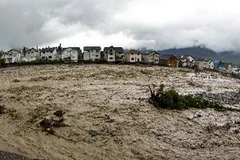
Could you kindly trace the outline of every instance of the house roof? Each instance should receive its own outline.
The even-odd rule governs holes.
[[[193,57],[195,60],[196,61],[208,62],[213,61],[213,60],[200,57]]]
[[[21,51],[16,49],[12,49],[8,51],[8,53],[11,52],[16,51],[14,52],[19,52],[20,54]]]
[[[141,52],[136,50],[129,50],[129,51],[125,53],[127,54],[141,54]]]
[[[116,52],[121,53],[125,52],[123,51],[125,50],[121,47],[116,47],[110,46],[112,47],[106,47],[104,48],[104,52],[105,52],[111,48],[113,48]]]
[[[142,55],[146,55],[155,54],[161,55],[156,51],[152,51],[148,52],[142,53]]]
[[[169,54],[164,54],[166,55],[162,55],[161,54],[160,59],[167,60],[172,59],[170,58],[178,59],[175,55]]]
[[[222,61],[218,60],[213,60],[214,63],[222,63]]]
[[[76,50],[79,52],[81,52],[81,51],[80,47],[66,47],[68,48],[63,48],[63,50],[69,49]]]
[[[40,52],[52,52],[56,49],[54,48],[44,48],[40,50],[42,51]]]
[[[33,48],[29,49],[28,48],[27,52],[32,51],[37,51],[37,49]]]
[[[100,51],[101,49],[101,47],[99,46],[86,46],[82,49],[85,51],[89,51],[93,50]]]

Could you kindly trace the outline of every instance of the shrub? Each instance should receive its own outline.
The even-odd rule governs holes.
[[[150,87],[151,96],[149,99],[150,103],[152,103],[155,107],[159,108],[172,109],[177,109],[179,110],[191,108],[196,108],[201,109],[208,108],[212,108],[216,109],[220,111],[224,111],[225,109],[223,106],[215,102],[212,102],[208,100],[204,99],[200,97],[189,95],[183,96],[185,95],[180,95],[174,90],[172,90],[164,91],[163,87],[165,86],[163,85],[161,85],[160,89],[157,91],[153,91]]]
[[[5,67],[5,58],[0,58],[0,67]]]

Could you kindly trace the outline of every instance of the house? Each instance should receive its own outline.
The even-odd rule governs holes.
[[[22,61],[25,62],[32,62],[36,61],[40,59],[40,53],[37,49],[33,48],[29,49],[24,49],[23,52],[23,56]]]
[[[209,59],[205,59],[200,57],[195,57],[195,65],[194,66],[199,69],[208,69],[213,70],[215,65],[213,60]]]
[[[174,67],[178,67],[178,63],[179,63],[178,59],[175,55],[169,54],[165,54],[167,55],[161,55],[159,59],[159,64],[165,66]]]
[[[191,68],[194,67],[195,63],[195,61],[194,57],[193,57],[189,55],[183,55],[185,56],[181,56],[179,57],[180,61],[181,62],[179,62],[181,67],[187,67]]]
[[[44,48],[40,50],[40,58],[43,60],[59,60],[60,56],[60,54],[57,49],[56,47],[50,48],[49,46],[48,48]]]
[[[238,67],[234,65],[232,66],[231,67],[229,71],[231,73],[235,74],[239,74],[240,72],[238,71],[240,71]]]
[[[5,63],[19,63],[23,60],[22,59],[23,56],[21,51],[16,49],[12,49],[10,50],[1,57],[5,59]]]
[[[214,64],[214,70],[218,71],[224,68],[224,65],[222,61],[218,60],[213,60]]]
[[[150,51],[152,52],[142,53],[142,61],[143,63],[152,64],[159,64],[159,60],[160,54],[159,53],[155,51]]]
[[[99,46],[85,46],[83,50],[84,50],[83,56],[83,60],[88,61],[93,61],[100,60],[101,58],[101,47]]]
[[[142,56],[141,52],[140,52],[136,50],[129,50],[129,51],[125,53],[125,62],[133,63],[137,62],[141,62],[142,60]]]
[[[219,69],[221,70],[225,70],[223,71],[231,72],[231,71],[233,67],[233,65],[231,63],[223,62],[222,68]]]
[[[78,62],[79,60],[79,55],[81,54],[81,50],[80,47],[69,47],[67,48],[63,48],[61,55],[62,56],[60,56],[63,61],[68,62]]]
[[[109,47],[105,47],[103,53],[104,60],[108,62],[123,62],[124,60],[124,51],[122,47],[115,47],[111,46]]]

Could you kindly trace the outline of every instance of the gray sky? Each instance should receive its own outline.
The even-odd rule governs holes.
[[[240,2],[237,0],[143,0],[52,0],[0,0],[0,50],[4,50],[26,46],[28,47],[45,46],[57,46],[60,42],[64,46],[78,46],[82,47],[86,45],[99,45],[103,47],[112,45],[119,46],[126,48],[144,48],[159,50],[177,47],[175,48],[203,45],[217,51],[222,51],[229,50],[240,51]]]

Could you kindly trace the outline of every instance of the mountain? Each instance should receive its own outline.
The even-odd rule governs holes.
[[[166,54],[183,55],[191,55],[194,57],[201,57],[211,59],[216,59],[231,63],[238,65],[240,65],[240,53],[238,53],[231,51],[220,52],[216,52],[210,49],[205,47],[206,46],[198,46],[196,47],[179,48],[175,48],[164,50],[159,50],[158,52],[161,54]]]

